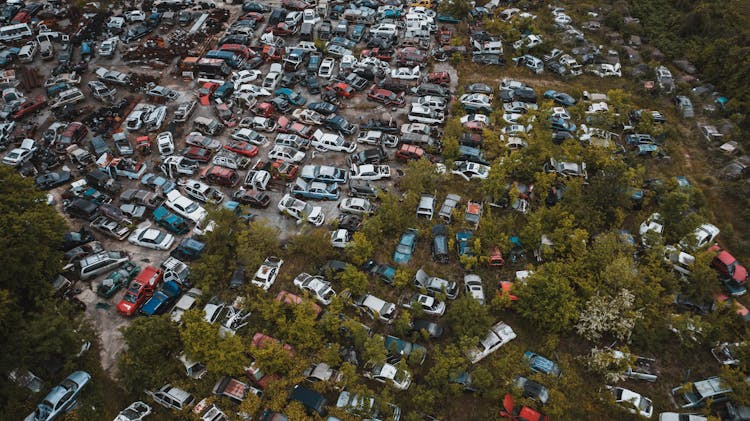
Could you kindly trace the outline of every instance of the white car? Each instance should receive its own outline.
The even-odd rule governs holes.
[[[641,224],[639,228],[639,233],[643,245],[648,247],[649,246],[646,234],[648,231],[653,232],[660,237],[663,235],[664,225],[664,221],[662,216],[658,213],[653,213],[643,222]]]
[[[415,293],[400,304],[405,308],[420,308],[424,314],[434,316],[441,316],[444,314],[446,307],[445,302],[439,301],[433,297],[425,294]]]
[[[258,86],[254,84],[242,84],[239,88],[235,90],[234,95],[236,96],[244,94],[248,94],[254,97],[265,97],[273,95],[269,90]]]
[[[314,276],[303,272],[298,275],[293,281],[294,285],[303,290],[308,292],[318,301],[325,305],[329,305],[332,299],[337,293],[331,288],[331,284],[323,278],[319,276]]]
[[[506,123],[511,124],[517,124],[525,115],[526,114],[518,113],[507,112],[503,114],[503,119]]]
[[[619,387],[605,386],[614,393],[615,403],[622,407],[624,409],[633,414],[638,414],[649,419],[653,414],[653,402],[648,398],[628,389]]]
[[[107,39],[100,44],[99,51],[99,55],[105,57],[109,57],[114,55],[116,51],[120,39],[116,37],[112,37]]]
[[[146,13],[140,10],[132,10],[134,11],[129,11],[124,14],[125,18],[128,22],[144,22],[146,19]]]
[[[159,152],[162,157],[166,157],[171,155],[174,153],[175,149],[172,132],[162,132],[157,135],[156,141]]]
[[[258,133],[254,130],[249,128],[239,128],[232,133],[231,136],[232,139],[240,141],[245,141],[257,146],[261,146],[265,145],[268,141],[267,137]]]
[[[477,108],[492,107],[491,98],[489,95],[480,93],[475,93],[471,94],[464,94],[459,97],[459,101],[466,106]]]
[[[316,130],[310,145],[317,150],[323,152],[330,151],[352,153],[357,149],[357,143],[348,141],[343,137],[337,134],[325,133],[320,130]]]
[[[306,9],[303,11],[303,15],[302,22],[305,23],[310,23],[311,25],[315,25],[319,20],[320,22],[320,18],[314,9]]]
[[[272,160],[280,160],[293,163],[299,163],[304,160],[306,155],[305,152],[300,151],[290,146],[276,145],[268,153],[268,158]]]
[[[3,164],[14,166],[19,166],[23,164],[30,159],[33,155],[37,148],[33,139],[24,139],[20,147],[13,149],[5,155],[2,160]]]
[[[167,195],[165,202],[164,201],[165,206],[179,215],[192,221],[198,224],[204,220],[207,215],[207,211],[196,202],[186,197],[176,190],[172,190]]]
[[[490,120],[488,116],[483,114],[469,114],[460,118],[460,123],[463,125],[474,122],[479,123],[487,127],[490,123]]]
[[[254,116],[252,117],[245,117],[241,119],[238,125],[241,128],[248,128],[260,131],[271,133],[275,131],[278,127],[276,120],[270,118],[258,116]]]
[[[262,73],[261,71],[257,70],[242,70],[238,72],[233,72],[230,80],[234,83],[236,89],[243,85],[254,81],[258,79]]]
[[[366,364],[364,370],[363,375],[367,377],[382,383],[388,383],[398,390],[405,390],[409,388],[412,380],[412,376],[408,371],[398,368],[391,364],[385,362],[376,364],[370,363]]]
[[[531,130],[531,126],[525,126],[518,124],[512,124],[502,128],[501,131],[502,134],[512,136],[523,135]]]
[[[481,340],[478,344],[467,352],[467,355],[472,363],[472,365],[480,361],[507,343],[516,338],[516,335],[510,326],[503,322],[499,322],[491,327],[490,331],[485,338]]]
[[[128,241],[134,245],[157,250],[166,250],[170,249],[174,242],[174,236],[158,229],[152,228],[138,228],[129,236]]]
[[[136,401],[120,412],[113,421],[143,421],[146,417],[152,413],[152,408],[145,403],[140,401]]]
[[[371,214],[375,212],[375,206],[365,199],[361,198],[351,198],[346,198],[339,203],[338,207],[342,212],[362,215],[366,215]]]
[[[269,72],[264,79],[261,87],[269,91],[274,91],[278,85],[282,76],[283,71],[281,65],[278,63],[273,63]]]
[[[466,294],[476,300],[481,304],[485,304],[485,298],[482,281],[478,275],[474,274],[466,274],[464,277],[464,282]]]
[[[698,227],[693,233],[689,234],[681,240],[679,244],[683,250],[695,250],[700,249],[710,244],[712,244],[720,232],[719,228],[711,224],[706,223]]]
[[[179,323],[181,319],[185,312],[195,307],[197,301],[202,294],[201,290],[196,288],[192,288],[183,295],[179,299],[170,313],[170,317],[172,321]]]
[[[420,66],[414,66],[413,68],[403,67],[397,68],[391,70],[391,78],[395,79],[410,80],[417,80],[421,78],[421,73]]]
[[[318,72],[318,76],[322,78],[329,79],[331,78],[334,70],[335,62],[334,58],[325,58],[321,63]]]
[[[284,261],[277,257],[272,256],[265,259],[264,263],[260,266],[252,280],[251,283],[261,288],[266,291],[268,291],[275,281],[281,266],[283,265]]]
[[[540,35],[529,34],[522,38],[512,44],[514,49],[517,50],[523,48],[532,49],[544,43]]]
[[[664,412],[659,414],[659,421],[708,421],[708,418],[700,415],[694,414],[687,414],[672,412]]]
[[[298,223],[306,221],[316,226],[322,226],[325,221],[325,216],[320,206],[313,206],[306,202],[295,198],[288,194],[287,194],[282,197],[277,206],[279,212],[290,216],[298,221]]]
[[[456,161],[454,164],[454,168],[451,173],[462,177],[467,180],[475,179],[487,179],[489,174],[490,168],[489,166],[469,161]]]
[[[387,165],[374,165],[370,164],[360,165],[352,164],[349,178],[352,180],[359,180],[374,181],[389,178],[391,177],[391,168]]]
[[[291,118],[302,123],[312,125],[320,125],[323,123],[324,117],[323,115],[313,110],[308,109],[304,109],[298,108],[293,111]]]
[[[331,242],[331,246],[335,248],[344,248],[348,247],[351,242],[352,238],[351,234],[348,230],[344,229],[338,229],[330,232]]]
[[[566,108],[562,107],[553,107],[551,111],[550,118],[555,119],[557,119],[570,120],[572,117]]]

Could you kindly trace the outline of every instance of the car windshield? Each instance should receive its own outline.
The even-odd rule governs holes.
[[[137,299],[137,296],[134,294],[128,293],[123,297],[123,301],[125,301],[131,303],[136,303]]]

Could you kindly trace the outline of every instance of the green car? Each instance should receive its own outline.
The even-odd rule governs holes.
[[[130,281],[140,272],[140,268],[133,263],[128,261],[118,269],[110,273],[100,284],[97,289],[97,296],[104,298],[110,298],[121,289],[129,284]]]

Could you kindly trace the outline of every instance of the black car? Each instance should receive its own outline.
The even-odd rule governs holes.
[[[245,266],[241,263],[238,262],[229,282],[229,287],[232,289],[236,289],[242,287],[245,283]]]
[[[91,221],[98,215],[98,204],[92,201],[80,198],[76,198],[66,205],[64,211],[73,217]]]
[[[373,199],[377,199],[379,194],[384,191],[384,190],[365,181],[349,180],[349,196],[363,198],[372,200]]]
[[[567,131],[555,131],[552,135],[552,141],[556,144],[560,144],[566,140],[571,139],[575,139],[574,135],[571,133]]]
[[[392,48],[394,44],[392,39],[378,36],[373,36],[368,39],[367,44],[367,48],[374,48],[387,49]]]
[[[319,268],[318,273],[327,277],[331,277],[344,271],[349,264],[349,263],[343,261],[337,260],[329,260],[323,265]]]
[[[261,57],[260,56],[256,56],[251,58],[244,64],[243,68],[246,70],[253,70],[258,68],[264,64],[265,63]]]
[[[360,130],[375,130],[380,131],[386,133],[396,134],[400,132],[400,129],[395,121],[389,121],[377,119],[369,119],[366,123],[360,124]]]
[[[79,231],[73,231],[66,233],[63,237],[63,241],[62,250],[67,251],[73,248],[89,243],[95,239],[92,232],[82,227]]]
[[[41,175],[36,178],[35,183],[38,188],[45,190],[54,188],[64,184],[69,181],[71,177],[71,173],[68,171],[57,171]]]
[[[431,231],[432,235],[431,250],[432,257],[434,261],[445,264],[449,262],[449,257],[447,235],[447,230],[445,225],[439,224],[432,227]]]
[[[317,102],[308,104],[307,108],[311,110],[315,111],[326,116],[328,116],[336,112],[338,108],[337,106],[328,102]]]
[[[253,190],[247,190],[241,189],[234,193],[233,198],[237,202],[248,205],[255,208],[267,208],[270,203],[270,197],[267,193],[259,191]]]
[[[343,117],[338,115],[335,115],[328,118],[323,121],[323,126],[331,130],[336,131],[344,135],[349,136],[353,134],[357,131],[357,126],[351,123]]]
[[[388,155],[382,145],[375,148],[366,149],[352,155],[351,159],[353,163],[360,164],[381,164],[388,161],[389,159]]]
[[[290,112],[292,108],[288,101],[282,97],[274,97],[268,102],[272,104],[276,111],[282,114],[285,114]]]
[[[514,100],[531,103],[537,103],[537,97],[536,93],[533,88],[527,87],[523,87],[514,90],[513,92]]]
[[[489,95],[493,94],[494,90],[491,86],[484,83],[474,83],[469,85],[465,89],[466,93],[470,94],[475,93],[479,93]]]
[[[243,12],[250,12],[265,13],[270,11],[270,7],[264,4],[257,2],[245,2],[242,6]]]
[[[366,80],[371,82],[375,79],[376,75],[375,71],[369,67],[359,67],[353,70],[353,74],[355,74],[362,78],[366,79]]]
[[[309,93],[312,94],[320,94],[321,90],[320,83],[316,75],[308,75],[305,81],[305,84]]]
[[[221,38],[218,43],[219,45],[226,44],[233,44],[248,45],[252,44],[252,38],[245,35],[237,34],[230,34],[232,35],[227,35]]]
[[[362,228],[362,218],[360,215],[352,214],[340,214],[338,218],[338,228],[347,230],[351,233],[358,231]]]
[[[417,319],[410,322],[410,331],[420,332],[423,330],[427,332],[429,337],[435,339],[442,337],[444,330],[443,326],[428,320]]]
[[[362,91],[369,86],[370,82],[367,79],[360,76],[355,73],[349,73],[343,81],[354,87],[358,91]]]
[[[281,79],[279,83],[283,87],[289,88],[293,88],[305,78],[304,73],[296,72],[285,72]]]

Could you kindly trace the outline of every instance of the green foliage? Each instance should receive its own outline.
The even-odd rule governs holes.
[[[190,310],[184,314],[182,319],[184,323],[179,335],[184,345],[184,350],[187,357],[194,361],[199,361],[205,364],[208,371],[214,373],[222,373],[232,375],[238,375],[243,372],[243,365],[246,360],[243,352],[244,347],[239,336],[227,335],[222,338],[216,325],[210,324],[203,319],[203,312],[199,310]]]
[[[302,258],[308,264],[314,265],[321,264],[327,260],[335,257],[336,253],[330,243],[330,234],[328,230],[321,228],[305,229],[304,232],[299,235],[292,237],[287,244],[287,252],[292,255]]]
[[[489,329],[495,323],[494,316],[489,314],[488,307],[481,304],[472,298],[464,295],[455,300],[451,306],[451,311],[445,315],[445,319],[450,325],[455,335],[473,338],[479,338],[484,337]]]
[[[371,258],[374,252],[375,248],[369,237],[362,232],[360,231],[354,233],[352,241],[346,249],[346,253],[350,261],[355,265],[360,266]]]
[[[249,268],[257,268],[262,264],[266,257],[273,255],[277,255],[280,251],[280,247],[278,242],[279,232],[277,228],[259,222],[255,222],[249,226],[249,228],[240,232],[237,239],[237,257]]]
[[[539,271],[528,277],[525,284],[517,285],[518,290],[517,294],[520,298],[517,303],[520,314],[531,321],[535,326],[546,332],[560,333],[570,330],[578,316],[579,299],[571,285],[570,275],[565,263],[551,262],[542,266]]]
[[[129,326],[122,329],[123,338],[128,347],[118,358],[119,381],[130,393],[140,393],[142,390],[161,386],[168,379],[176,377],[180,372],[180,364],[177,358],[182,349],[182,342],[176,325],[171,322],[169,315],[136,318]]]
[[[348,265],[345,269],[339,276],[339,280],[343,288],[349,290],[354,294],[362,294],[366,292],[369,281],[367,275],[352,265]]]

